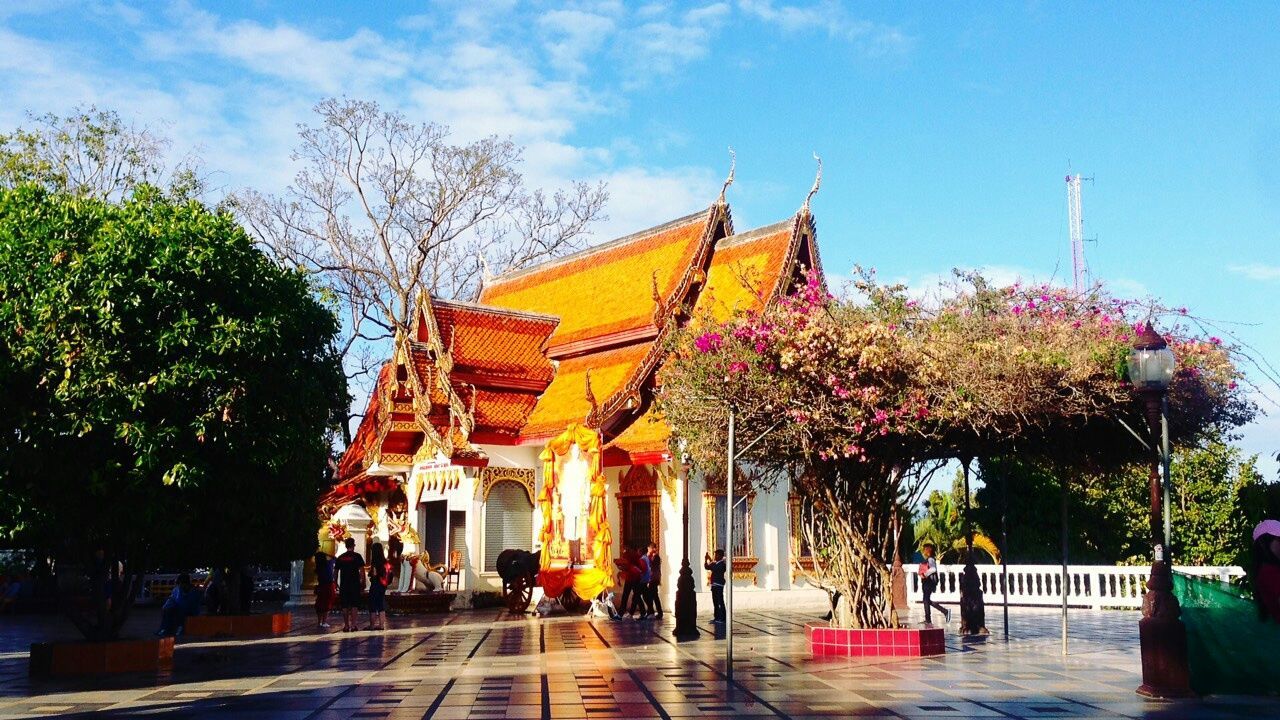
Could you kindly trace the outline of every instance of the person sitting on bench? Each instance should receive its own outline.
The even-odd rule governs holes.
[[[201,604],[201,591],[192,584],[189,574],[183,573],[178,576],[178,581],[171,593],[162,606],[161,626],[156,635],[161,636],[175,636],[181,633],[187,617],[198,615]]]

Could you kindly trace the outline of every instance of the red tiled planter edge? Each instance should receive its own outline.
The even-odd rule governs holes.
[[[806,625],[805,630],[813,656],[876,657],[916,657],[943,654],[945,650],[945,637],[943,628],[860,629],[836,628],[820,625]]]
[[[30,652],[29,674],[34,677],[56,677],[111,673],[155,671],[172,668],[174,641],[172,637],[100,642],[32,643]]]
[[[291,630],[291,612],[248,615],[201,615],[189,617],[184,622],[183,635],[193,637],[243,637],[286,634]]]

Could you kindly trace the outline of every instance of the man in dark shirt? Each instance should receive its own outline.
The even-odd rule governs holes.
[[[660,619],[663,615],[660,594],[662,563],[656,543],[650,543],[648,547],[648,556],[650,575],[646,590],[646,600],[651,614]]]
[[[710,572],[710,585],[713,607],[713,623],[724,624],[726,617],[724,598],[724,589],[727,564],[724,549],[716,549],[714,561],[709,555],[704,556],[704,568]]]
[[[355,543],[354,538],[347,538],[345,542],[347,550],[335,560],[335,567],[338,577],[339,597],[344,619],[344,633],[358,629],[358,613],[365,582],[365,562],[362,556],[354,551]]]

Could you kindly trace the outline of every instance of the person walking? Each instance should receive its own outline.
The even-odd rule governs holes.
[[[646,599],[650,614],[659,619],[663,617],[663,610],[660,598],[660,586],[662,567],[662,563],[656,543],[650,543],[648,547],[648,558],[650,578],[646,588],[647,592]]]
[[[648,595],[648,589],[652,575],[650,561],[647,552],[638,552],[637,566],[639,570],[636,590],[632,604],[632,613],[639,612],[638,619],[648,619],[651,613]]]
[[[371,547],[370,567],[369,572],[370,579],[369,588],[369,625],[366,630],[385,630],[385,597],[387,589],[391,582],[391,563],[386,559],[382,543],[374,543]]]
[[[637,607],[641,590],[640,581],[642,574],[639,554],[629,545],[624,545],[620,558],[616,562],[623,579],[623,591],[619,607],[619,619],[633,614]]]
[[[722,624],[726,622],[726,614],[724,598],[724,589],[726,577],[727,562],[724,549],[716,549],[714,561],[709,554],[704,555],[704,568],[710,572],[710,585],[713,608],[713,623]]]
[[[937,608],[943,615],[945,624],[950,622],[950,611],[944,606],[932,600],[932,596],[938,586],[938,576],[937,563],[935,557],[935,546],[929,542],[922,546],[922,552],[925,560],[919,565],[918,571],[921,579],[925,618],[925,625],[932,625],[931,618],[931,608]]]
[[[365,582],[365,562],[363,557],[355,551],[355,542],[352,537],[345,540],[346,552],[336,558],[335,567],[338,581],[339,601],[343,613],[344,623],[343,632],[350,632],[358,629],[358,613]]]
[[[318,551],[314,556],[316,583],[315,595],[316,595],[315,605],[318,627],[322,629],[329,629],[328,616],[333,607],[337,592],[335,582],[333,560],[324,551]]]

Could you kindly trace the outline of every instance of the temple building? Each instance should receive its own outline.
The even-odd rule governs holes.
[[[670,328],[704,313],[723,318],[736,310],[761,306],[788,292],[809,271],[821,273],[813,218],[807,206],[782,222],[743,233],[735,232],[729,207],[722,198],[703,211],[545,263],[487,280],[475,304],[423,296],[409,336],[398,341],[392,358],[382,367],[362,421],[339,465],[337,486],[322,500],[334,537],[348,531],[361,544],[398,537],[408,553],[425,553],[431,565],[456,565],[459,591],[499,591],[498,556],[505,549],[553,548],[570,563],[582,562],[603,539],[605,556],[616,557],[622,547],[658,543],[663,561],[663,601],[669,612],[682,552],[682,474],[669,429],[652,405]],[[748,496],[733,514],[735,590],[778,591],[803,585],[798,573],[807,563],[793,524],[793,503],[785,487]],[[727,513],[723,481],[700,477],[695,470],[689,482],[689,553],[699,591],[707,588],[700,558],[721,546]],[[574,468],[589,461],[599,468],[608,531],[587,524],[588,491],[595,492],[592,471]]]

